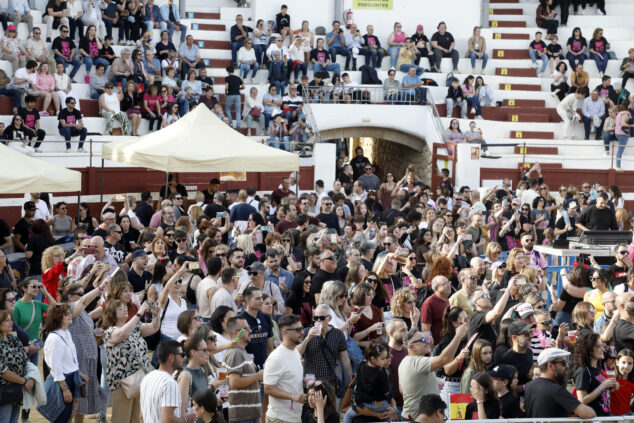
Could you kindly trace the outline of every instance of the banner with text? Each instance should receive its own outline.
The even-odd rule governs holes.
[[[379,10],[393,10],[393,0],[353,0],[353,9]]]

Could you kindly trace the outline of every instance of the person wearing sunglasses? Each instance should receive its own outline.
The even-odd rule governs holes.
[[[439,355],[432,357],[428,356],[434,348],[434,343],[431,333],[417,331],[410,335],[405,337],[404,344],[407,348],[408,353],[399,366],[398,371],[399,383],[403,396],[404,403],[402,414],[403,420],[417,415],[423,394],[440,394],[435,375],[435,371],[448,364],[453,360],[461,340],[465,337],[468,331],[469,325],[465,322],[456,329],[456,335],[443,351]]]
[[[502,291],[502,295],[497,300],[493,307],[490,294],[480,288],[476,288],[469,297],[469,301],[475,310],[472,316],[470,316],[469,331],[469,338],[476,332],[480,334],[479,338],[489,341],[492,345],[496,345],[497,335],[493,327],[495,320],[502,316],[506,308],[511,292],[515,286],[516,279],[512,277],[506,289]]]
[[[618,286],[627,282],[627,277],[628,269],[632,267],[632,262],[630,258],[628,246],[624,244],[618,244],[614,249],[614,254],[616,259],[616,263],[612,264],[610,268],[614,274],[614,277],[612,281],[613,287],[614,288]]]

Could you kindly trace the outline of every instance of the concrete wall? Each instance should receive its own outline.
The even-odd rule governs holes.
[[[364,155],[370,159],[378,168],[377,176],[383,181],[385,180],[387,173],[392,173],[398,181],[405,173],[407,167],[411,164],[416,165],[416,173],[421,180],[427,184],[431,184],[431,152],[424,143],[423,146],[423,151],[419,151],[402,144],[387,139],[362,137],[359,144],[364,150]]]

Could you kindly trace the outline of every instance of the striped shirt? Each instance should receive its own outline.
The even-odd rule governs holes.
[[[181,416],[180,408],[181,404],[181,394],[177,383],[169,373],[161,370],[155,370],[146,375],[141,383],[140,394],[140,401],[142,414],[144,423],[161,423],[161,415],[163,407],[175,407],[174,416],[179,417]]]
[[[236,389],[230,386],[229,395],[229,421],[255,420],[260,418],[262,405],[261,404],[260,384],[256,380],[254,383],[240,389]],[[227,350],[224,360],[227,370],[228,375],[234,373],[238,374],[242,377],[247,377],[256,373],[257,369],[251,357],[243,347],[237,346],[238,347]]]

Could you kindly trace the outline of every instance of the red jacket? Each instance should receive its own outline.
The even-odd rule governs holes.
[[[63,259],[51,268],[42,273],[42,282],[51,296],[54,298],[58,298],[58,286],[60,277],[66,277],[66,270],[67,266]],[[48,303],[46,299],[43,300]]]

